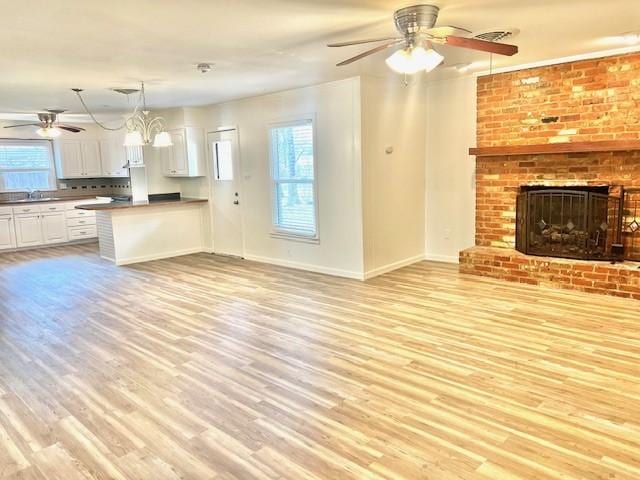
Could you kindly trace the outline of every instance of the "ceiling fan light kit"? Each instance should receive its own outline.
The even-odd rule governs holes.
[[[518,46],[501,43],[496,41],[470,37],[471,31],[459,27],[447,26],[435,26],[440,8],[434,5],[422,4],[400,9],[394,12],[394,21],[396,29],[400,36],[374,39],[334,43],[327,45],[331,47],[340,47],[370,43],[385,42],[371,49],[337,64],[339,66],[347,65],[368,56],[389,48],[402,47],[386,59],[387,65],[395,72],[405,74],[413,74],[423,71],[430,72],[444,61],[444,57],[433,48],[434,44],[463,48],[509,56],[516,54],[518,50]]]
[[[51,139],[56,138],[61,135],[61,130],[55,127],[41,127],[36,130],[36,134],[44,138]]]
[[[386,64],[394,71],[398,73],[411,75],[423,70],[428,73],[438,66],[445,58],[433,49],[425,50],[422,46],[415,47],[399,50],[386,59]]]

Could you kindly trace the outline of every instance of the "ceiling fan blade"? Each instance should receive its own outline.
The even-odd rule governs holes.
[[[340,47],[370,43],[383,41],[394,40],[402,40],[402,37],[387,37],[389,38],[367,39],[365,40],[351,41],[335,43],[331,43],[326,46],[330,47]]]
[[[360,54],[337,64],[337,66],[342,66],[350,64],[367,56],[377,53],[386,49],[404,42],[404,39],[399,40],[380,45],[370,50],[364,52]]]
[[[4,126],[4,128],[15,128],[19,127],[36,126],[40,127],[43,125],[39,123],[31,123],[29,124],[20,124],[14,125]]]
[[[447,36],[444,42],[446,45],[465,48],[503,55],[510,56],[518,53],[518,47],[514,45],[492,42],[473,38],[469,38],[454,36]]]
[[[68,125],[60,124],[56,124],[55,123],[54,128],[59,128],[70,132],[77,133],[82,132],[80,131],[85,131],[85,129],[81,127],[79,127]]]

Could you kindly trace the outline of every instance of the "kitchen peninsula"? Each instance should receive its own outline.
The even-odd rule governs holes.
[[[206,199],[182,198],[163,195],[158,196],[150,195],[148,201],[129,201],[82,205],[75,208],[96,212],[96,221],[101,257],[111,261],[118,265],[124,265],[201,252],[206,250],[206,233],[205,228],[208,209]]]

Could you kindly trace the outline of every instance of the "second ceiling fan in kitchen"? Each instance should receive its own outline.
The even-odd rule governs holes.
[[[375,47],[337,64],[337,66],[347,65],[371,55],[393,47],[403,46],[386,59],[387,65],[396,72],[406,74],[412,74],[422,71],[430,71],[437,67],[445,58],[433,49],[434,44],[471,49],[495,54],[511,56],[518,52],[518,46],[466,37],[469,32],[462,28],[450,26],[435,26],[438,18],[439,8],[433,5],[416,5],[397,10],[394,14],[394,24],[401,36],[333,43],[327,45],[331,47],[342,47],[370,43],[385,42]]]

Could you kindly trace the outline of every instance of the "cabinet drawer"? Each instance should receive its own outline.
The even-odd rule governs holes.
[[[96,225],[96,221],[95,217],[80,217],[76,218],[67,218],[67,227],[73,227],[92,226]]]
[[[73,218],[95,218],[95,211],[85,210],[73,209],[71,210],[67,210],[66,212],[66,216],[68,219]]]
[[[0,207],[0,215],[12,215],[13,213],[12,207]]]
[[[58,212],[65,211],[66,207],[64,203],[61,203],[57,204],[45,204],[40,206],[39,209],[41,213],[56,212]]]
[[[13,214],[15,215],[20,214],[39,213],[40,211],[40,206],[36,205],[32,205],[28,206],[25,206],[13,207]]]
[[[69,240],[75,240],[80,239],[93,238],[97,237],[97,227],[94,225],[90,226],[82,227],[84,226],[69,228],[68,232],[69,234]]]

